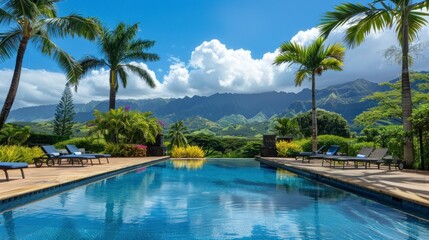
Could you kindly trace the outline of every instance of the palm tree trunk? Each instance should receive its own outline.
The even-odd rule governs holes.
[[[116,74],[115,70],[110,70],[110,79],[109,77],[110,87],[109,104],[109,110],[111,109],[115,109],[116,97],[116,85],[117,83],[116,78]]]
[[[409,33],[408,16],[404,16],[403,24],[402,55],[402,74],[401,78],[402,88],[402,108],[403,128],[405,132],[404,144],[403,149],[403,158],[406,167],[411,167],[414,160],[414,150],[412,132],[412,124],[410,120],[412,113],[412,103],[410,82],[409,73],[409,61],[408,57],[409,51]]]
[[[317,151],[317,111],[316,106],[315,87],[315,73],[313,70],[312,77],[312,151],[315,152]]]
[[[18,50],[17,54],[15,67],[12,79],[10,86],[9,91],[5,100],[4,105],[0,114],[0,130],[2,129],[6,121],[15,99],[17,92],[19,84],[21,73],[24,55],[25,53],[29,38],[24,36],[21,41]]]

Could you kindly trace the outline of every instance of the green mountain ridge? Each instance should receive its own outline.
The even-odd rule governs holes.
[[[168,125],[179,120],[189,119],[198,116],[216,123],[222,127],[232,124],[246,124],[263,122],[276,115],[292,117],[293,115],[311,110],[311,91],[307,88],[298,93],[271,92],[248,94],[219,93],[209,96],[198,96],[173,99],[163,99],[125,100],[121,99],[117,100],[117,107],[128,106],[132,110],[149,111]],[[376,91],[382,91],[387,88],[363,79],[359,79],[354,81],[335,85],[316,91],[317,107],[339,113],[350,122],[360,113],[375,104],[371,102],[361,102],[360,99]],[[12,110],[7,122],[33,122],[44,121],[53,119],[56,105],[45,105]],[[85,122],[93,118],[93,110],[108,111],[108,101],[92,101],[86,104],[75,104],[76,117],[75,122]]]

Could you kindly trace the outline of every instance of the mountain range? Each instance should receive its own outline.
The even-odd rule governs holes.
[[[305,112],[311,109],[311,89],[303,89],[300,93],[272,92],[245,94],[219,93],[209,96],[197,96],[180,98],[162,99],[126,100],[117,100],[116,107],[127,106],[133,110],[150,111],[157,117],[168,124],[174,122],[198,117],[215,122],[221,126],[232,124],[259,122],[266,121],[272,117],[278,115],[292,116],[298,113]],[[351,123],[358,114],[375,105],[372,101],[359,101],[363,98],[377,91],[384,91],[388,88],[361,78],[354,81],[335,85],[316,91],[317,107],[338,113]],[[44,105],[17,109],[10,112],[8,122],[35,122],[52,120],[54,116],[56,105]],[[109,101],[94,101],[84,104],[75,104],[75,122],[85,122],[93,118],[92,112],[96,109],[107,112]]]

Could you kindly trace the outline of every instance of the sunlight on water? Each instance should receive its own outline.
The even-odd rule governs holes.
[[[0,217],[0,239],[10,240],[21,239],[173,239],[429,239],[429,223],[377,203],[331,187],[301,178],[285,170],[269,168],[253,160],[247,159],[225,159],[209,160],[175,160],[144,168],[72,190],[55,196],[2,213]]]

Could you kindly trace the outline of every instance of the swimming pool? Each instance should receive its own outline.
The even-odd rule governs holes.
[[[301,178],[285,170],[269,168],[252,159],[210,159],[208,160],[172,160],[149,167],[137,169],[129,173],[116,176],[2,213],[0,217],[0,239],[192,239],[429,239],[429,222],[414,217],[367,199],[315,182]]]

